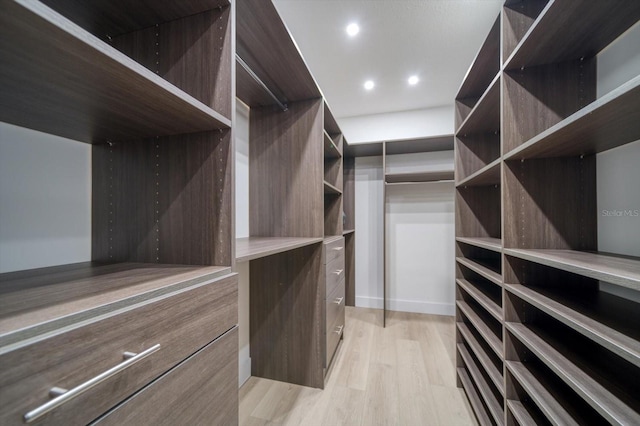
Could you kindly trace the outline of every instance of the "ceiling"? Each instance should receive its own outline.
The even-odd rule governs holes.
[[[452,104],[456,93],[471,63],[499,13],[504,0],[272,0],[288,28],[336,117],[347,117],[427,108]],[[352,38],[346,34],[346,25],[356,21],[360,27],[360,33]],[[364,89],[365,80],[373,80],[376,86],[370,92]],[[420,80],[414,87],[406,82],[411,75],[417,75]]]

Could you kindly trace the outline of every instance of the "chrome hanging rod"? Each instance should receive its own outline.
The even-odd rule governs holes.
[[[283,112],[288,110],[288,107],[286,103],[282,103],[276,96],[268,87],[253,71],[243,60],[236,52],[236,59],[237,63],[241,65],[244,70],[260,85],[263,89],[277,104],[282,110]]]

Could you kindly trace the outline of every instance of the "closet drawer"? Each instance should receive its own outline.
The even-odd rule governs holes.
[[[237,274],[231,274],[221,278],[189,287],[100,316],[55,332],[51,336],[0,354],[0,365],[16,367],[0,370],[0,397],[3,407],[0,413],[0,425],[23,424],[23,416],[50,401],[49,392],[55,387],[71,390],[118,366],[117,372],[34,421],[33,424],[85,424],[93,420],[237,324]],[[124,357],[125,352],[138,353],[148,352],[159,344],[159,349],[129,366]]]
[[[160,425],[238,425],[238,329],[235,327],[163,376],[95,422],[101,426],[116,425],[141,425],[145,424]]]
[[[335,352],[344,330],[345,320],[345,309],[343,304],[338,311],[336,319],[331,327],[327,327],[326,334],[326,352],[325,367],[329,366]]]
[[[344,310],[345,302],[345,291],[344,280],[343,283],[335,288],[331,295],[327,297],[326,302],[326,325],[328,330],[330,326],[334,323],[339,314],[340,310]]]
[[[345,265],[344,256],[340,255],[339,257],[335,259],[330,263],[326,265],[325,275],[326,277],[326,295],[331,294],[335,289],[338,284],[344,283],[345,277]]]
[[[328,264],[336,258],[341,257],[344,259],[344,239],[345,238],[341,237],[324,243],[324,247],[323,258],[325,264]]]

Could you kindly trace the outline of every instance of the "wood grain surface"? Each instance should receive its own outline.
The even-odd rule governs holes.
[[[238,423],[238,390],[237,386],[238,370],[238,328],[236,327],[191,356],[147,387],[93,423],[100,425],[144,424],[167,425],[190,424],[232,425]]]
[[[251,281],[250,286],[250,346],[252,375],[292,383],[318,388],[324,387],[324,374],[323,370],[324,358],[324,305],[326,296],[322,270],[322,249],[320,245],[312,245],[265,258],[256,259],[250,262]]]
[[[324,238],[278,237],[249,237],[236,239],[236,261],[240,262],[253,260],[258,258],[265,257],[306,246],[322,242]]]
[[[501,234],[501,218],[500,187],[491,186],[465,188],[459,187],[456,190],[456,236],[465,237],[481,237],[500,238]]]
[[[355,233],[350,233],[344,236],[345,240],[345,280],[346,306],[355,306],[355,265]]]
[[[176,134],[230,127],[230,120],[187,94],[120,52],[68,21],[39,2],[19,3],[9,0],[3,0],[0,18],[0,50],[3,56],[0,62],[0,90],[3,94],[0,103],[0,120],[21,126],[89,143],[102,143],[108,140],[122,140],[152,136]]]
[[[323,160],[322,99],[290,103],[287,113],[275,108],[252,108],[250,115],[250,154],[249,195],[252,206],[250,213],[250,236],[269,237],[323,237]]]
[[[22,424],[22,416],[27,412],[49,401],[49,390],[54,386],[71,389],[122,362],[124,351],[138,353],[156,344],[162,345],[159,351],[54,410],[43,419],[42,424],[84,424],[94,419],[217,337],[237,324],[237,276],[233,274],[223,279],[191,288],[123,309],[56,333],[47,338],[0,355],[0,364],[12,367],[0,369],[0,399],[5,407],[0,414],[1,424]]]

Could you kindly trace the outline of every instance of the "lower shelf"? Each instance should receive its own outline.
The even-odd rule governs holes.
[[[467,372],[464,368],[457,368],[457,374],[470,402],[479,423],[483,426],[492,424],[490,419],[486,412],[479,396]]]
[[[466,347],[462,344],[457,345],[458,352],[462,358],[479,392],[481,397],[485,403],[496,424],[500,425],[504,424],[504,411],[501,402],[495,396],[480,371],[477,367]]]

